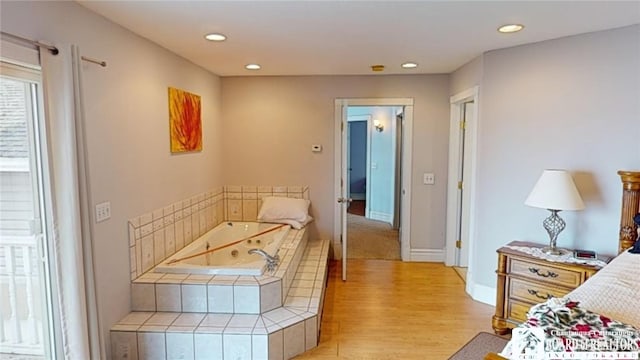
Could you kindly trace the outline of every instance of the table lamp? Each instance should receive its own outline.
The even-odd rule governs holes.
[[[528,206],[546,209],[552,214],[543,221],[543,225],[550,238],[550,243],[548,247],[543,248],[543,252],[553,255],[560,255],[565,254],[569,251],[556,247],[556,241],[559,234],[565,227],[567,223],[557,214],[563,210],[583,210],[585,206],[570,174],[566,170],[550,169],[544,170],[525,202]]]

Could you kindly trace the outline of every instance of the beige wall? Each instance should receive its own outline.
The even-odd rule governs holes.
[[[408,76],[328,76],[274,77],[224,77],[222,81],[224,123],[220,131],[224,133],[223,148],[225,153],[224,168],[224,182],[230,184],[309,184],[312,204],[312,214],[316,219],[313,236],[332,238],[334,222],[333,213],[335,204],[333,179],[334,165],[334,99],[339,98],[380,98],[403,97],[414,98],[412,218],[411,247],[415,249],[442,249],[444,245],[447,159],[449,106],[448,101],[449,75],[412,75]],[[421,185],[423,172],[435,172],[436,186]],[[323,144],[322,153],[311,153],[311,144]]]
[[[483,61],[483,55],[480,55],[451,73],[450,80],[450,95],[454,95],[471,88],[480,85],[482,81]]]
[[[2,31],[54,44],[64,50],[72,43],[79,45],[83,55],[108,61],[108,67],[104,68],[89,63],[83,66],[91,193],[94,202],[111,201],[111,219],[95,225],[95,264],[99,306],[106,346],[110,327],[130,310],[128,232],[127,219],[209,190],[221,184],[220,109],[220,79],[199,67],[71,2],[2,2]],[[167,86],[178,87],[200,95],[202,99],[203,133],[203,152],[172,156],[169,151]]]
[[[481,76],[477,191],[476,216],[476,247],[478,251],[474,254],[475,278],[480,285],[495,287],[496,249],[515,239],[548,243],[548,237],[542,226],[542,221],[549,214],[546,210],[527,207],[523,203],[544,168],[564,168],[573,172],[576,184],[586,204],[585,211],[561,213],[568,226],[558,239],[558,246],[584,248],[612,254],[616,252],[620,211],[621,185],[616,170],[640,170],[640,25],[624,28],[587,34],[484,53]],[[457,79],[459,74],[453,74],[452,79]]]

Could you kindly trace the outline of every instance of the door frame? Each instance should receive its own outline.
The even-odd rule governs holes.
[[[402,261],[410,261],[411,198],[412,172],[412,147],[413,113],[414,98],[339,98],[335,100],[334,125],[334,200],[342,196],[341,186],[342,176],[342,141],[343,137],[342,130],[346,130],[346,107],[351,106],[397,106],[404,107],[404,127],[402,149],[403,153],[401,165],[402,183],[402,191],[400,229],[401,255]],[[342,205],[336,201],[334,207],[334,255],[340,260],[343,256],[343,247],[347,248],[345,240],[341,245],[340,238],[342,231]],[[346,273],[346,261],[343,261],[343,272]]]
[[[463,186],[464,190],[462,208],[469,215],[463,219],[462,227],[466,227],[468,235],[467,243],[469,256],[467,278],[467,290],[472,282],[473,266],[473,255],[475,248],[475,215],[477,168],[477,136],[479,113],[479,87],[475,86],[450,97],[450,121],[448,173],[447,208],[445,266],[456,266],[458,250],[456,246],[457,220],[457,210],[458,172],[460,168],[460,151],[461,133],[460,120],[464,114],[464,103],[473,101],[476,106],[476,110],[472,115],[471,119],[467,119],[465,126],[465,152],[471,162],[469,174],[465,174]]]

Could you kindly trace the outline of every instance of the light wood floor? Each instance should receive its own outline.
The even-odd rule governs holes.
[[[492,332],[491,323],[494,307],[473,301],[464,291],[463,282],[453,269],[437,263],[406,263],[398,261],[353,259],[348,261],[348,282],[343,282],[340,277],[341,262],[331,262],[322,322],[320,343],[318,347],[301,355],[295,359],[427,359],[431,360],[446,359],[480,331]]]
[[[466,279],[468,267],[454,267],[456,266],[452,267],[455,272],[460,276],[464,283],[465,282],[466,284]]]

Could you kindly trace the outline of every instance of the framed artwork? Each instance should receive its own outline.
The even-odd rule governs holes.
[[[198,95],[179,89],[169,87],[168,91],[169,97],[170,142],[171,153],[176,153],[198,151],[202,151],[202,133],[201,110],[201,99]]]

